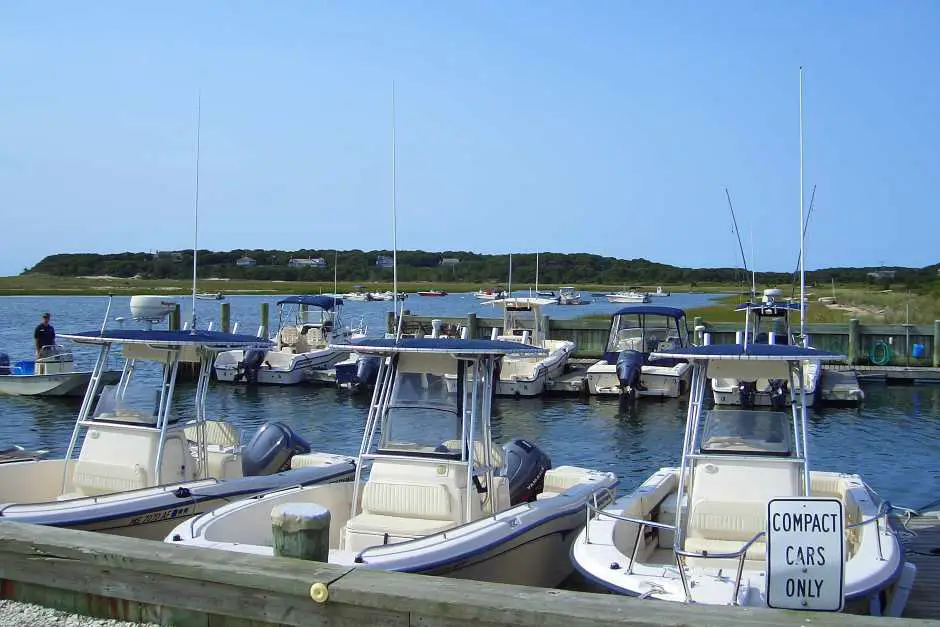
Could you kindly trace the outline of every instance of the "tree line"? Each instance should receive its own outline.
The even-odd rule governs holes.
[[[224,252],[200,250],[197,257],[198,276],[248,280],[333,281],[334,269],[340,281],[391,281],[392,268],[376,265],[380,256],[391,257],[390,250],[361,251],[305,250],[291,251],[238,249]],[[538,278],[540,285],[550,286],[588,284],[617,285],[690,285],[717,283],[748,284],[750,280],[740,268],[685,268],[650,261],[642,258],[629,260],[584,253],[540,253],[538,257]],[[67,277],[109,275],[122,278],[189,279],[192,272],[192,250],[153,253],[129,252],[110,254],[76,253],[49,255],[24,272]],[[398,251],[398,276],[400,281],[470,282],[488,285],[507,285],[509,267],[508,255],[479,254],[467,251],[430,252],[415,250]],[[831,268],[809,271],[806,276],[810,284],[863,283],[903,286],[913,289],[937,290],[939,263],[922,268],[891,267]],[[534,285],[536,277],[536,254],[513,254],[512,271],[514,285]],[[758,277],[761,284],[784,286],[794,283],[793,273],[763,272]],[[327,267],[288,267],[289,259],[325,259]],[[238,259],[252,258],[256,266],[237,265]],[[444,259],[460,261],[452,265],[441,265]],[[878,277],[869,276],[873,272],[883,272]]]

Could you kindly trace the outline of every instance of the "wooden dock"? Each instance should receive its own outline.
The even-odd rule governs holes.
[[[0,598],[24,601],[91,616],[189,627],[260,627],[264,625],[292,625],[344,627],[375,625],[441,627],[577,627],[623,626],[628,627],[884,627],[889,619],[844,614],[663,603],[620,596],[506,585],[380,571],[289,559],[235,553],[34,525],[0,522]],[[939,626],[939,620],[890,619],[892,627]]]
[[[904,611],[904,616],[914,618],[940,618],[940,516],[913,516],[905,525],[909,533],[901,532],[906,551],[906,558],[918,568],[911,593]]]

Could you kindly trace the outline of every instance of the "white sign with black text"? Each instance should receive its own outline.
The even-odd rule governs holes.
[[[773,499],[768,504],[767,529],[767,605],[774,608],[825,611],[841,611],[844,603],[844,519],[842,502],[836,499],[796,497]]]

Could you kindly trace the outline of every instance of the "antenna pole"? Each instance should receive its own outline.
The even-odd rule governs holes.
[[[800,193],[800,210],[799,217],[800,239],[800,338],[801,345],[806,346],[805,325],[806,307],[805,302],[805,259],[804,240],[805,236],[804,209],[804,152],[803,129],[803,104],[804,76],[803,67],[799,67],[799,133],[800,169],[799,175]]]
[[[508,279],[508,283],[507,298],[512,298],[512,254],[510,251],[509,256],[509,264]]]
[[[733,209],[733,205],[730,196],[730,194],[727,187],[725,187],[726,198],[728,203],[732,218],[733,227],[737,238],[742,259],[744,270],[745,282],[747,279],[748,270],[746,256],[744,251],[740,233],[736,220],[736,217]]]
[[[391,163],[392,185],[392,196],[391,200],[392,210],[393,236],[393,311],[400,317],[398,310],[397,254],[397,193],[396,150],[396,97],[395,80],[392,81],[391,107],[392,118],[391,123]]]
[[[536,256],[535,282],[536,297],[538,295],[539,281],[539,254],[537,251]]]
[[[201,113],[201,94],[197,94],[196,122],[195,153],[195,180],[194,203],[194,232],[193,257],[192,311],[191,326],[191,333],[195,333],[197,320],[196,313],[197,275],[198,227],[199,183],[200,141]]]
[[[337,297],[338,283],[338,250],[334,250],[334,285],[333,296],[334,308],[336,301]]]

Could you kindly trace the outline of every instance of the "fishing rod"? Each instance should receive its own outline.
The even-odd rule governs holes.
[[[748,270],[746,258],[734,210],[732,201],[727,187],[724,188],[732,219],[733,227],[739,245],[739,249],[741,254],[744,271],[745,281],[748,274]]]

